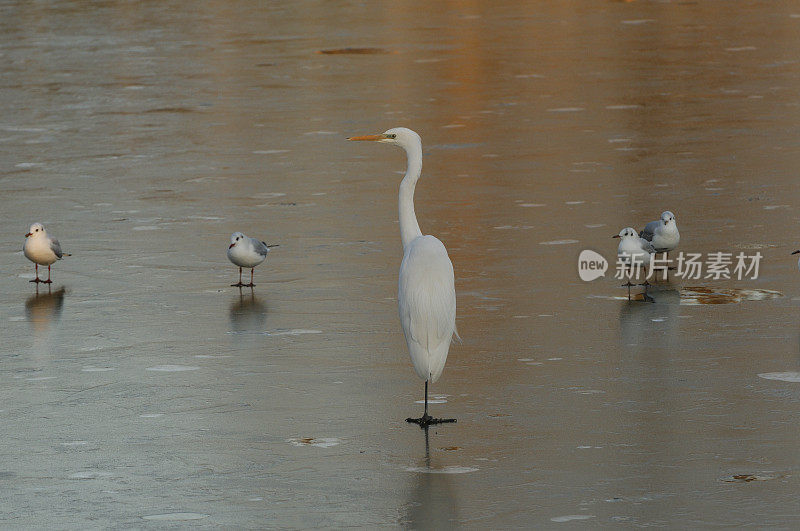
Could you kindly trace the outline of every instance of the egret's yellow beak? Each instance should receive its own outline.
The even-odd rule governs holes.
[[[361,136],[349,137],[348,140],[353,141],[378,141],[387,139],[389,137],[385,134],[378,134],[374,135],[365,135]]]

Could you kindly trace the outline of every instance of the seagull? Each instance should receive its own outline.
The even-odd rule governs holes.
[[[675,219],[674,213],[666,211],[661,214],[660,220],[652,221],[646,224],[645,228],[638,235],[651,243],[657,253],[667,253],[675,249],[678,245],[680,240],[680,236]]]
[[[651,268],[653,256],[656,252],[651,242],[639,236],[634,229],[630,227],[626,227],[617,235],[612,238],[620,238],[620,242],[618,246],[618,259],[623,263],[627,263],[632,268],[638,268],[645,265]],[[634,285],[629,281],[622,286],[627,286],[629,291],[628,297],[630,300],[630,287]],[[644,287],[645,285],[645,300],[648,300],[646,290],[649,283],[645,278]]]
[[[227,255],[230,261],[239,267],[239,282],[231,285],[235,287],[255,287],[253,280],[253,271],[254,267],[260,264],[266,259],[269,249],[278,246],[277,244],[269,245],[262,241],[245,236],[242,232],[236,232],[231,235],[230,244],[227,251]],[[251,280],[249,284],[242,284],[242,267],[251,268]]]
[[[50,266],[65,255],[72,256],[67,253],[63,253],[60,245],[57,239],[48,236],[43,224],[37,222],[31,225],[27,234],[23,248],[23,252],[26,258],[35,263],[35,279],[31,280],[30,282],[51,284],[50,273]],[[48,265],[48,280],[41,280],[38,276],[38,265]]]
[[[651,242],[639,236],[633,228],[628,227],[621,230],[618,235],[613,236],[613,238],[620,238],[617,254],[621,260],[634,266],[641,265],[649,265],[652,257],[657,252]]]

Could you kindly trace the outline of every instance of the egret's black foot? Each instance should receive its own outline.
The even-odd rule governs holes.
[[[429,415],[425,415],[419,418],[407,418],[405,422],[417,424],[422,428],[424,428],[432,424],[451,423],[456,423],[458,419],[438,419],[433,417]]]
[[[251,283],[247,284],[242,284],[243,287],[251,287],[251,288],[256,286],[255,284]]]
[[[233,284],[230,285],[233,287],[243,287],[247,286],[247,285],[240,282],[239,283]]]
[[[643,286],[645,287],[645,290],[647,287],[653,285],[646,280],[642,283],[638,285]]]
[[[636,284],[631,283],[630,280],[628,282],[620,286],[625,287],[632,287],[636,285]]]

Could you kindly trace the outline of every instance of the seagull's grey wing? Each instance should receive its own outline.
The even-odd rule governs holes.
[[[61,259],[63,255],[62,250],[60,244],[57,239],[54,238],[50,238],[50,247],[53,252],[54,252],[58,259]]]
[[[652,254],[656,252],[656,251],[651,242],[644,238],[640,238],[639,242],[643,250],[647,251],[647,252]]]
[[[640,237],[645,239],[651,241],[654,235],[656,229],[659,225],[660,221],[653,221],[648,223],[647,223],[643,230],[639,234]]]
[[[268,252],[268,247],[266,243],[258,240],[254,238],[251,238],[251,243],[253,247],[254,251],[263,256],[266,256]]]

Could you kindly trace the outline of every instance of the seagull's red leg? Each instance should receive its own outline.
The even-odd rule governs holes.
[[[239,282],[236,284],[235,284],[230,285],[234,287],[239,287],[243,286],[241,277],[242,275],[242,267],[239,267]]]

